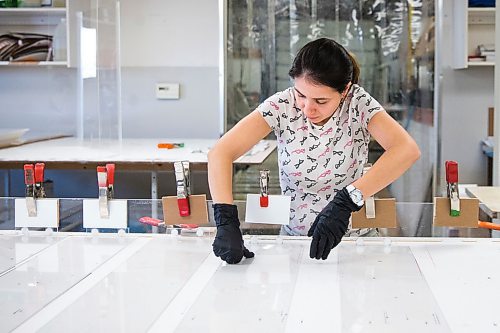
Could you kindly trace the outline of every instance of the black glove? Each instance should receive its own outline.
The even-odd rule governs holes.
[[[236,264],[240,262],[245,255],[245,258],[250,258],[254,257],[254,253],[248,250],[244,245],[242,234],[239,228],[240,224],[238,216],[237,206],[228,204],[213,204],[214,215],[217,228],[217,232],[212,246],[215,255],[230,264]]]
[[[326,260],[331,250],[338,245],[345,234],[347,230],[350,217],[352,212],[362,209],[352,201],[346,188],[344,188],[336,194],[333,200],[329,202],[316,218],[308,232],[308,237],[313,236],[310,249],[310,258],[322,259]]]

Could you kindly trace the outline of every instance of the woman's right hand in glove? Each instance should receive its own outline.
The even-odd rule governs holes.
[[[217,232],[212,246],[215,255],[230,264],[237,264],[242,260],[243,256],[246,258],[250,258],[254,257],[254,253],[250,251],[245,247],[240,229],[240,223],[238,217],[238,213],[236,205],[226,204],[213,204],[215,221],[217,228]]]

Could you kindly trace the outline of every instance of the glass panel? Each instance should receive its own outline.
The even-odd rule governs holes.
[[[227,128],[230,128],[269,96],[292,85],[288,73],[293,58],[299,49],[308,42],[319,37],[329,37],[335,39],[355,55],[361,66],[361,85],[415,138],[422,152],[422,157],[408,172],[378,195],[382,197],[394,197],[400,201],[431,201],[435,147],[434,108],[434,1],[382,1],[370,0],[328,1],[324,0],[238,1],[228,1],[227,82]],[[258,168],[271,168],[270,193],[280,193],[278,179],[277,156],[273,155],[261,166],[238,171],[235,175],[234,189],[236,198],[242,198],[244,194],[253,191]],[[374,140],[370,145],[369,162],[375,162],[384,151],[379,144]]]
[[[78,128],[78,136],[82,139],[122,139],[121,106],[120,45],[119,1],[113,0],[93,0],[87,4],[88,8],[82,11],[75,12],[78,25],[77,31],[79,50],[78,66],[79,82],[78,103],[79,107]]]

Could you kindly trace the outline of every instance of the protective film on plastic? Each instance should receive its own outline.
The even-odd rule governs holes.
[[[24,261],[28,259],[66,237],[64,234],[58,234],[57,237],[47,237],[43,235],[30,236],[23,235],[19,233],[14,235],[0,235],[0,276],[4,274],[9,270],[20,264]]]
[[[299,268],[299,259],[304,249],[303,245],[288,243],[279,244],[273,241],[248,243],[249,248],[257,254],[255,258],[246,260],[240,265],[221,265],[176,329],[177,332],[211,331],[216,332],[234,331],[235,329],[240,332],[259,332],[263,331],[276,332],[283,331],[286,325],[288,309],[291,301]]]
[[[444,316],[434,296],[416,262],[409,247],[405,246],[373,245],[367,245],[347,243],[339,247],[339,276],[341,295],[342,331],[349,332],[397,332],[411,329],[416,331],[435,332],[451,332]]]
[[[411,250],[422,273],[425,277],[444,313],[453,332],[500,332],[500,317],[498,313],[498,302],[500,298],[500,289],[497,284],[500,279],[500,266],[497,261],[500,256],[500,242],[493,240],[477,240],[473,242],[467,239],[448,239],[445,246],[441,243],[418,243],[411,246]]]
[[[39,331],[44,332],[64,331],[79,332],[114,331],[131,332],[143,331],[153,323],[185,284],[211,251],[211,239],[195,238],[186,238],[182,239],[171,237],[165,238],[155,238],[150,241],[76,301],[60,313]],[[97,306],[98,311],[88,311]]]
[[[0,276],[0,319],[2,330],[11,331],[80,281],[85,278],[119,251],[128,245],[132,240],[118,237],[102,237],[80,236],[61,240],[46,248],[37,255],[31,257],[26,261],[17,266],[6,274]],[[26,257],[25,253],[33,251],[33,244],[29,242],[16,242],[15,253]]]

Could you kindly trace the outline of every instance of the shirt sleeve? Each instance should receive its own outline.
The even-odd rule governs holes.
[[[368,124],[375,114],[384,110],[378,101],[369,94],[360,86],[353,98],[355,99],[357,107],[360,113],[360,117],[363,128],[367,131]]]
[[[255,109],[262,115],[264,119],[272,129],[278,137],[280,128],[283,123],[283,118],[287,117],[288,107],[292,102],[292,97],[289,90],[285,90],[277,93],[268,98]]]

